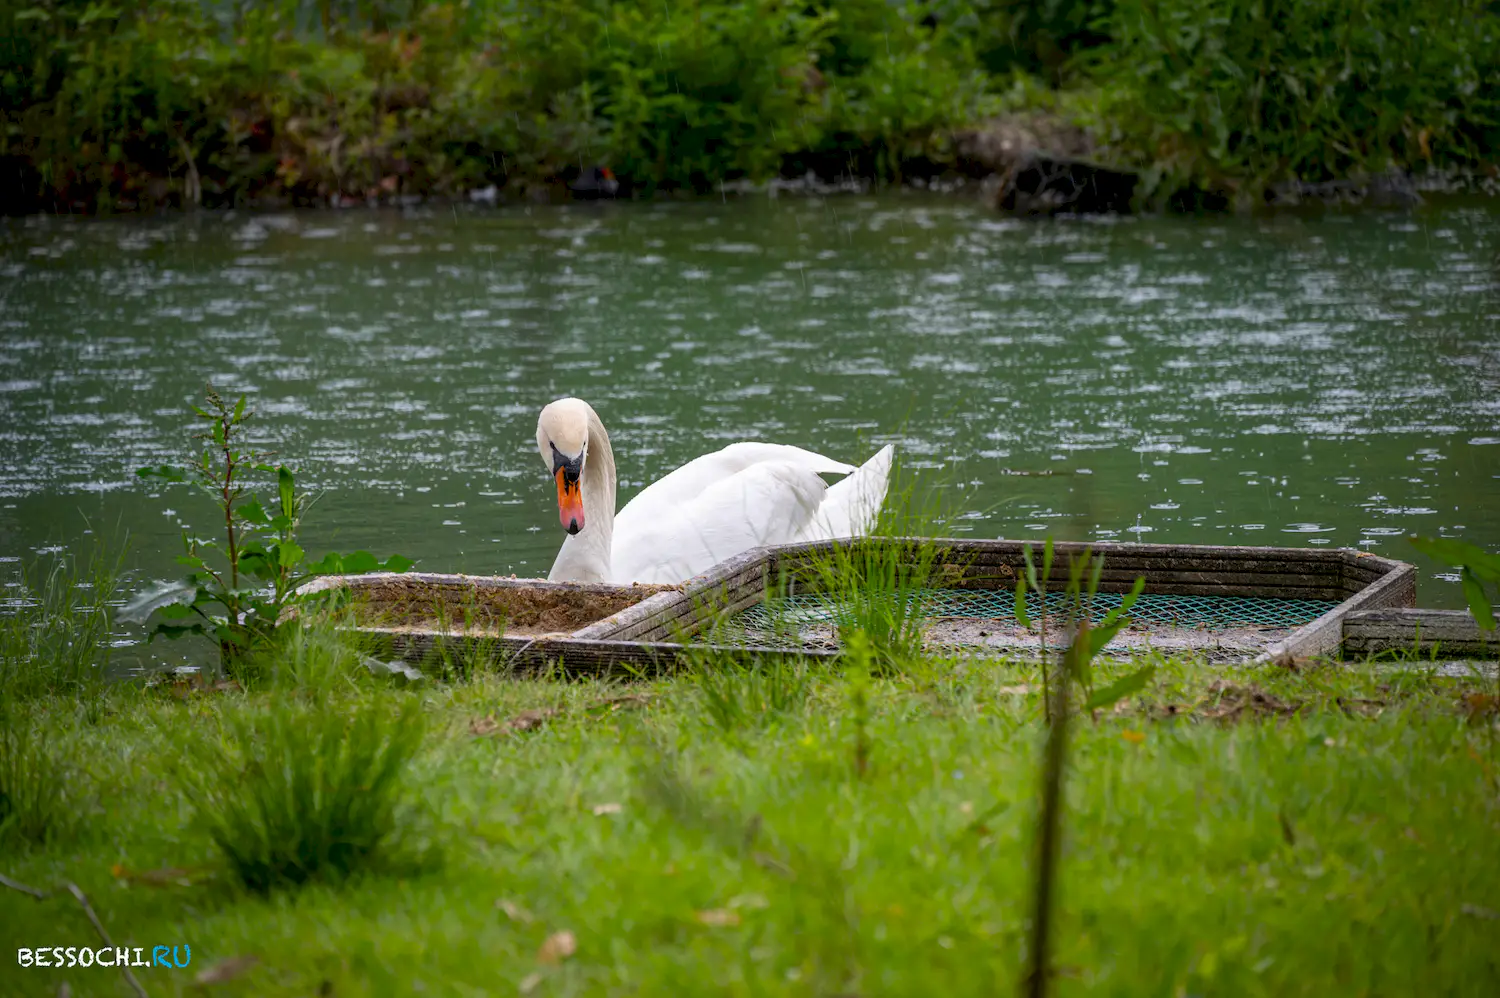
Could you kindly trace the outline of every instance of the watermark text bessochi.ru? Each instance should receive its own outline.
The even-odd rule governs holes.
[[[185,944],[176,946],[130,947],[60,947],[18,948],[17,964],[27,968],[124,967],[136,968],[159,967],[186,969],[191,961],[191,948]]]

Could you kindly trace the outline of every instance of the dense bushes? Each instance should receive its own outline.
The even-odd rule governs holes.
[[[1500,144],[1500,5],[1482,0],[1119,0],[1110,21],[1111,43],[1087,58],[1090,73],[1114,89],[1101,104],[1100,130],[1114,141],[1120,156],[1160,171],[1166,189],[1192,185],[1253,198],[1268,184],[1285,180],[1322,181],[1358,172],[1494,163]]]
[[[1014,79],[1035,78],[1070,93],[1063,105],[1087,121],[1112,159],[1152,169],[1168,187],[1189,184],[1245,193],[1286,177],[1320,179],[1362,169],[1480,164],[1497,145],[1500,12],[1483,0],[705,0],[468,0],[281,0],[275,3],[158,0],[143,5],[82,0],[0,0],[0,190],[10,210],[105,210],[162,202],[227,204],[255,197],[319,203],[329,197],[458,192],[494,183],[513,190],[563,180],[596,163],[608,164],[636,190],[712,190],[722,181],[811,169],[898,178],[910,168],[941,168],[949,132],[1046,90]]]
[[[4,171],[23,176],[12,197],[29,192],[33,208],[56,202],[92,210],[145,199],[224,203],[269,192],[303,200],[412,191],[454,192],[489,183],[528,184],[569,175],[600,161],[641,188],[711,190],[722,180],[774,176],[788,156],[811,153],[839,158],[875,152],[888,175],[952,124],[981,115],[986,81],[963,34],[922,20],[925,7],[868,0],[815,4],[776,0],[682,4],[580,0],[526,3],[358,4],[356,10],[303,3],[212,5],[176,0],[128,10],[63,0],[10,10],[15,39],[0,75],[5,109]],[[823,56],[840,52],[838,73],[819,68]]]

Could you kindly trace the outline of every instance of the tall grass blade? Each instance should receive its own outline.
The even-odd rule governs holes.
[[[66,554],[45,567],[39,562],[23,564],[13,594],[0,607],[0,698],[26,699],[50,695],[69,695],[86,701],[97,697],[104,689],[111,652],[110,601],[116,592],[124,554],[109,554],[101,542],[81,555]]]
[[[70,829],[73,812],[67,797],[76,775],[61,754],[55,731],[44,719],[35,717],[17,701],[0,701],[0,843],[43,845],[58,838]]]

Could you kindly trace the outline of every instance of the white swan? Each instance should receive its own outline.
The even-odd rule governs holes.
[[[537,433],[538,450],[557,483],[560,522],[568,534],[548,577],[552,581],[679,583],[755,546],[858,535],[870,531],[886,495],[893,452],[889,444],[858,468],[793,446],[743,442],[697,458],[647,487],[616,514],[616,468],[607,432],[591,405],[572,397],[549,403],[540,414]],[[830,487],[818,476],[823,472],[848,476]]]

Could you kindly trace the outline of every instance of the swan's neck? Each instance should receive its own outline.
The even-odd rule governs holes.
[[[608,582],[611,572],[611,557],[616,497],[616,468],[608,435],[597,415],[590,409],[588,416],[588,433],[585,458],[580,482],[586,524],[580,532],[565,539],[549,577],[554,580]]]

